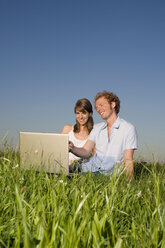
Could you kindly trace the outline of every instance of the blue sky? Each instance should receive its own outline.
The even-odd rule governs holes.
[[[8,140],[17,144],[19,131],[54,132],[60,132],[64,124],[74,124],[75,119],[73,108],[77,99],[87,97],[92,103],[96,93],[105,90],[111,91],[117,94],[121,101],[121,108],[119,116],[134,124],[137,130],[139,139],[139,148],[135,157],[150,158],[154,157],[159,160],[165,160],[164,152],[165,148],[165,117],[164,113],[165,103],[164,99],[165,89],[165,1],[161,0],[84,0],[34,0],[16,1],[0,0],[0,7],[0,113],[1,117],[0,132],[0,141],[8,132]],[[96,124],[102,120],[94,110],[94,120]]]

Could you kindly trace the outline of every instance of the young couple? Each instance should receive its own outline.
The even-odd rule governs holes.
[[[92,106],[89,100],[83,99],[78,100],[75,106],[76,123],[73,127],[69,125],[65,125],[61,133],[69,134],[69,159],[71,164],[76,160],[90,158],[81,162],[81,168],[82,172],[90,171],[94,173],[112,174],[115,168],[124,161],[126,175],[132,179],[134,173],[133,158],[134,150],[137,149],[137,136],[135,128],[132,124],[124,120],[119,118],[118,114],[120,109],[120,100],[113,92],[104,91],[97,94],[94,100],[95,108],[97,112],[104,122],[94,125],[92,115],[93,113]],[[95,150],[93,156],[89,158],[89,157],[93,150]]]

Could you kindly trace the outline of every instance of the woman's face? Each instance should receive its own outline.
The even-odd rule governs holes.
[[[90,115],[89,112],[88,112],[85,110],[81,111],[78,109],[76,109],[76,113],[74,114],[76,114],[76,118],[80,125],[85,125],[86,124],[88,120]]]

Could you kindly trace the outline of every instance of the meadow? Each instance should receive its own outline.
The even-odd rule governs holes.
[[[156,247],[165,248],[165,165],[160,165],[156,163],[148,164],[144,162],[135,163],[135,179],[131,181],[126,178],[124,171],[117,175],[110,176],[88,174],[84,175],[76,175],[72,178],[69,178],[64,175],[58,176],[49,175],[43,172],[37,173],[33,170],[27,171],[20,169],[19,153],[9,147],[4,147],[0,154],[0,247],[50,248],[57,247],[75,248],[78,247],[113,247],[118,248],[123,247],[127,248],[134,247],[141,248]]]

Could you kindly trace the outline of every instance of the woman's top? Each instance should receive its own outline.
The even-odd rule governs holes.
[[[69,137],[69,141],[72,141],[75,146],[78,147],[83,147],[87,140],[88,139],[83,140],[77,139],[74,134],[73,130],[72,130],[68,133]],[[82,158],[78,157],[72,153],[70,151],[69,153],[69,164],[71,164],[76,160],[78,160]]]

